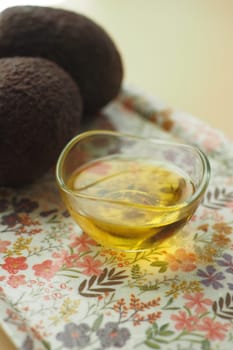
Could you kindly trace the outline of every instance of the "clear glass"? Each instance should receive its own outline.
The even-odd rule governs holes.
[[[58,159],[56,171],[57,181],[65,204],[71,215],[81,228],[95,240],[102,245],[110,248],[131,251],[139,251],[152,248],[174,234],[184,226],[191,217],[201,201],[208,184],[210,176],[210,167],[208,159],[201,150],[193,146],[154,139],[141,137],[109,131],[96,130],[80,134],[71,140],[66,146]]]

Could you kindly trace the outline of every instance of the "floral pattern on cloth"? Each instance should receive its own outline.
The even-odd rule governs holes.
[[[194,117],[168,109],[158,101],[154,101],[135,89],[125,87],[118,99],[103,110],[89,128],[113,129],[143,136],[161,138],[195,144],[206,152],[211,164],[212,172],[210,184],[203,201],[190,222],[175,236],[149,251],[130,253],[121,252],[101,247],[76,225],[67,212],[61,200],[52,171],[34,184],[20,189],[0,188],[0,309],[2,326],[20,350],[45,350],[78,349],[95,350],[114,349],[209,350],[231,350],[233,338],[233,240],[233,145],[221,132],[212,129]]]

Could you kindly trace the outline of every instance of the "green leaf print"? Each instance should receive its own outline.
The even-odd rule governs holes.
[[[158,272],[161,273],[167,272],[166,271],[168,267],[168,263],[165,261],[155,261],[150,264],[150,265],[154,267],[159,267],[159,268]]]
[[[160,349],[161,348],[160,345],[157,344],[152,341],[148,340],[147,339],[144,343],[144,344],[153,349]]]
[[[168,323],[164,324],[159,328],[157,324],[155,323],[154,323],[151,328],[147,329],[146,334],[147,338],[144,342],[144,344],[151,348],[158,349],[160,349],[160,343],[165,344],[169,343],[169,340],[166,338],[174,335],[174,331],[167,329],[169,328],[169,324]]]
[[[134,279],[138,279],[142,276],[141,269],[139,264],[136,264],[132,266],[131,273],[131,278]]]
[[[44,340],[42,340],[42,344],[43,344],[46,350],[52,350],[51,347],[50,343]]]
[[[201,350],[211,350],[210,344],[209,340],[205,339],[207,340],[203,340],[201,344]]]
[[[92,331],[96,332],[100,327],[103,320],[103,314],[100,314],[94,322],[92,327]]]

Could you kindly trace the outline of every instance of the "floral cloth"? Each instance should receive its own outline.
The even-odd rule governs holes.
[[[79,349],[94,350],[115,349],[214,350],[231,350],[233,338],[233,214],[233,144],[222,134],[189,115],[172,111],[160,103],[131,88],[124,88],[118,99],[103,110],[90,128],[113,129],[140,135],[180,141],[197,145],[205,151],[209,158],[212,170],[211,181],[203,201],[188,225],[174,237],[150,251],[127,253],[102,248],[77,226],[67,212],[60,198],[52,171],[33,185],[16,190],[5,188],[0,188],[0,305],[1,325],[13,340],[19,350],[44,350]]]

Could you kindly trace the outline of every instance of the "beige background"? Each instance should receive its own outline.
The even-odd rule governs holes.
[[[82,0],[71,0],[69,1],[62,1],[60,5],[72,9],[76,9],[89,15],[103,25],[112,35],[120,49],[125,63],[125,80],[138,86],[150,93],[160,98],[171,106],[195,115],[206,121],[213,126],[222,130],[229,136],[233,137],[233,0]]]
[[[120,49],[125,64],[125,80],[143,89],[150,94],[158,97],[169,105],[179,110],[185,111],[197,116],[216,128],[220,129],[229,137],[233,138],[233,0],[68,0],[64,1],[48,0],[0,0],[0,10],[7,6],[26,3],[31,4],[54,5],[79,11],[89,16],[100,23],[111,35]],[[13,348],[0,331],[0,343],[1,350],[12,350]]]

